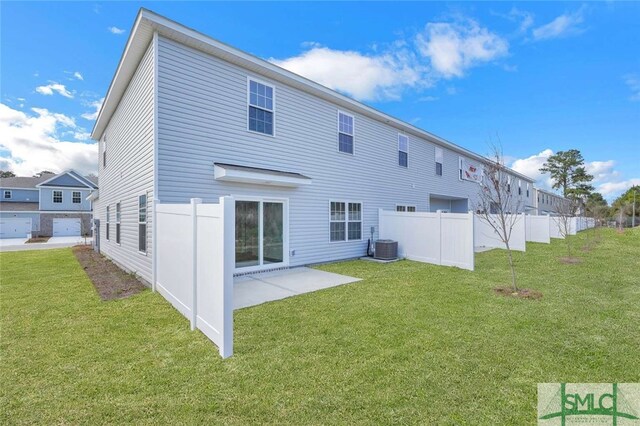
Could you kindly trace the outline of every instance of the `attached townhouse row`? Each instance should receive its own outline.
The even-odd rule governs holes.
[[[44,174],[39,177],[20,177],[0,178],[0,238],[25,238],[29,235],[36,236],[72,236],[89,235],[91,231],[92,204],[87,198],[91,192],[97,189],[97,180],[92,178],[83,176],[74,170],[68,170],[58,174]]]
[[[99,242],[101,251],[125,268],[149,281],[153,279],[154,206],[158,203],[187,203],[193,197],[211,204],[228,195],[235,197],[236,272],[302,265],[358,257],[365,253],[368,239],[377,237],[378,209],[463,212],[475,209],[479,189],[478,180],[486,158],[281,68],[147,10],[140,10],[91,136],[99,142],[100,191],[93,195],[95,217],[99,220]],[[511,170],[510,184],[524,211],[537,212],[536,194],[532,179]]]

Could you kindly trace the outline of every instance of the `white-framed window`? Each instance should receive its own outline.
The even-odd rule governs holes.
[[[138,241],[139,245],[138,247],[138,251],[146,254],[147,250],[147,193],[139,196],[138,199]]]
[[[62,203],[63,201],[63,191],[61,190],[53,190],[52,193],[53,203]]]
[[[11,199],[12,197],[12,191],[10,190],[4,190],[3,197],[5,199]]]
[[[106,132],[103,136],[103,156],[102,154],[103,168],[107,167],[106,166],[107,152],[107,135]]]
[[[72,194],[72,203],[75,204],[80,204],[81,202],[81,192],[79,191],[73,191]]]
[[[439,147],[435,147],[435,165],[436,175],[438,176],[442,176],[443,174],[443,160],[444,154],[443,149]]]
[[[354,154],[354,116],[338,111],[338,151],[350,154]]]
[[[330,201],[330,242],[362,240],[362,203],[358,202],[338,201]]]
[[[106,219],[105,228],[106,240],[109,241],[110,239],[110,218],[111,220],[110,213],[110,206],[106,206]]]
[[[248,130],[254,132],[273,136],[275,125],[275,87],[259,81],[249,78],[248,81]]]
[[[521,182],[522,182],[519,178],[518,183],[518,195],[522,195],[522,189]]]
[[[507,176],[507,192],[510,193],[511,191],[511,177],[509,176]]]
[[[530,183],[527,183],[526,186],[526,197],[529,198],[530,194]]]
[[[408,136],[402,134],[398,134],[398,162],[399,166],[407,168],[408,166],[408,147],[409,141]]]
[[[416,212],[417,210],[415,205],[409,205],[397,204],[396,207],[396,211],[399,212]]]
[[[121,204],[118,202],[116,205],[116,243],[119,244],[121,243]]]

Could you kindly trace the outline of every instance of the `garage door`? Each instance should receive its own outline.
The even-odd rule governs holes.
[[[53,236],[81,236],[81,223],[79,218],[65,218],[63,219],[53,219]]]
[[[0,238],[26,238],[28,233],[30,233],[32,229],[31,218],[2,218],[0,221]]]

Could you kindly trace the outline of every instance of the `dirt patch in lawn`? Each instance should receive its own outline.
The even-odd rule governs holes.
[[[562,257],[559,259],[561,263],[566,264],[578,264],[582,262],[582,260],[578,258],[574,257]]]
[[[73,249],[74,254],[92,282],[101,299],[105,301],[125,298],[136,294],[147,288],[135,275],[127,273],[103,256],[97,253],[90,246],[75,246]]]
[[[46,242],[51,238],[49,237],[35,237],[27,240],[26,243],[42,243]]]
[[[543,294],[538,291],[530,289],[520,289],[516,291],[509,287],[497,287],[493,289],[495,293],[502,296],[509,297],[524,299],[537,300],[542,298]]]

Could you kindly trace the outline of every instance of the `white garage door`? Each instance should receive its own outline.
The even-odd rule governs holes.
[[[53,236],[80,236],[81,232],[81,223],[79,218],[65,218],[63,219],[53,219]]]
[[[25,237],[26,239],[28,233],[30,233],[32,229],[31,218],[2,218],[0,221],[0,238],[20,238]]]

